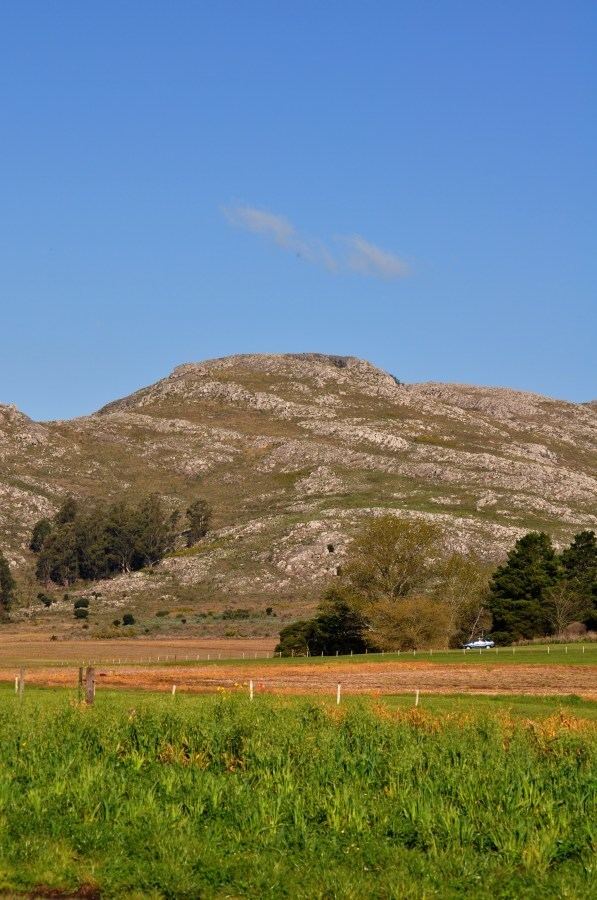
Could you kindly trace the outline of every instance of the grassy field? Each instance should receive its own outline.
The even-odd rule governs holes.
[[[494,697],[472,708],[469,698],[426,698],[423,709],[397,709],[406,699],[389,697],[383,702],[352,700],[339,708],[322,700],[260,696],[254,701],[227,693],[206,697],[100,692],[94,709],[81,708],[66,691],[28,689],[21,704],[7,688],[0,690],[0,892],[84,891],[90,896],[142,898],[304,898],[553,897],[581,898],[595,896],[597,871],[594,854],[597,757],[594,725],[565,714],[545,718],[548,709],[539,698],[506,698],[510,709],[533,701],[542,711],[534,723],[507,713]],[[583,708],[582,702],[567,698],[567,706]]]
[[[46,666],[64,663],[77,664],[95,662],[99,664],[122,665],[140,664],[145,665],[205,665],[232,664],[249,666],[256,658],[264,665],[286,665],[291,659],[272,656],[272,642],[265,639],[227,640],[174,640],[158,641],[149,639],[101,641],[41,641],[28,634],[25,639],[0,642],[0,665]],[[331,664],[337,659],[339,663],[385,662],[422,662],[443,665],[516,664],[597,666],[597,641],[585,644],[536,644],[523,646],[495,648],[481,651],[441,650],[394,653],[373,653],[342,656],[328,656],[294,657],[291,662],[298,665]]]

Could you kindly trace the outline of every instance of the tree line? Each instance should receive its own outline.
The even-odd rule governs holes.
[[[568,547],[558,554],[546,534],[532,531],[518,540],[503,564],[494,570],[473,554],[441,554],[441,533],[436,526],[423,522],[409,522],[390,515],[370,520],[353,540],[339,578],[325,591],[315,617],[294,622],[282,630],[277,650],[285,655],[310,653],[314,655],[372,650],[404,650],[456,646],[484,632],[500,644],[558,633],[577,620],[592,628],[597,628],[597,542],[594,531],[579,532]]]
[[[67,498],[52,519],[45,518],[37,522],[31,535],[30,548],[37,556],[36,577],[40,582],[68,585],[80,580],[93,581],[108,578],[116,574],[132,572],[157,563],[174,547],[181,534],[181,511],[169,512],[158,494],[151,494],[134,503],[121,500],[111,503],[83,504],[71,497]],[[183,532],[188,547],[201,539],[209,529],[211,510],[204,500],[196,499],[186,511],[187,527]]]

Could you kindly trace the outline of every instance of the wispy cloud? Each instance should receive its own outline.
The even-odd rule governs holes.
[[[397,256],[375,245],[358,235],[354,235],[342,239],[347,245],[349,249],[348,265],[352,270],[366,274],[381,277],[387,279],[393,279],[403,277],[409,274],[409,266]]]
[[[273,240],[279,247],[294,253],[299,257],[311,263],[322,265],[334,272],[337,268],[337,263],[333,255],[323,243],[317,240],[303,237],[299,234],[294,226],[286,217],[263,210],[247,206],[224,207],[224,213],[231,224]]]
[[[321,265],[332,272],[357,272],[364,275],[386,279],[401,278],[409,274],[409,267],[405,262],[395,255],[377,246],[358,235],[335,237],[335,250],[333,252],[325,242],[300,234],[287,217],[261,209],[244,205],[223,208],[224,214],[231,224],[272,241],[281,248],[312,264]]]

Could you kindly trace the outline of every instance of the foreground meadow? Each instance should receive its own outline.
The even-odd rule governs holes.
[[[353,898],[502,897],[591,897],[597,889],[594,855],[597,758],[594,724],[564,714],[533,721],[488,709],[443,715],[355,699],[338,708],[320,699],[257,697],[252,704],[246,697],[224,693],[209,697],[98,693],[95,708],[85,708],[61,691],[31,691],[20,703],[5,690],[0,693],[0,891],[38,896],[78,891],[80,896],[164,898],[231,897]]]

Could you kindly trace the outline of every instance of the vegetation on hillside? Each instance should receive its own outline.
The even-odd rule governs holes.
[[[130,572],[158,563],[173,546],[179,535],[180,511],[168,512],[160,496],[152,493],[133,505],[122,500],[110,504],[102,503],[83,505],[71,497],[67,498],[51,521],[43,518],[34,526],[29,547],[37,554],[36,575],[40,582],[67,585],[79,580],[92,581],[107,578],[115,574]],[[185,534],[189,546],[207,534],[211,512],[204,500],[196,500],[187,511],[189,527]]]

